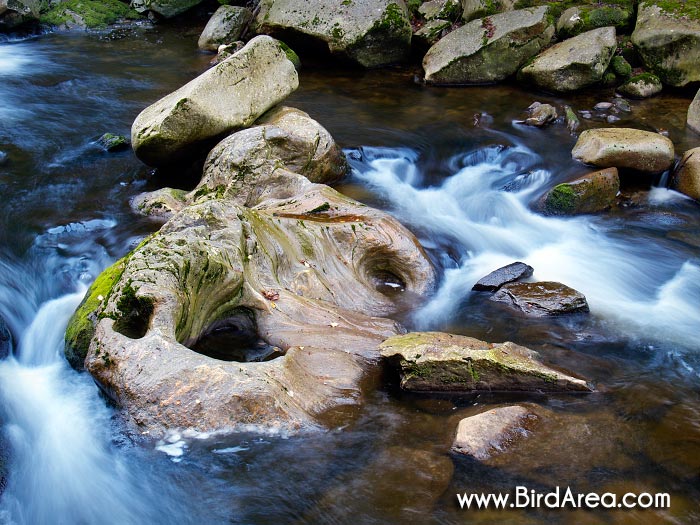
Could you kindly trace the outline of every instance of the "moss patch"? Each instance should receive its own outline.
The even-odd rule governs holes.
[[[700,20],[700,3],[695,0],[643,0],[640,4],[640,6],[650,6],[655,5],[662,9],[666,13],[676,17],[696,20]]]
[[[102,304],[106,304],[112,293],[113,286],[122,276],[128,256],[119,260],[100,274],[88,290],[83,300],[69,321],[65,335],[65,355],[71,366],[81,370],[91,341],[94,335],[96,318],[95,313]]]
[[[545,206],[547,213],[556,214],[567,214],[575,210],[578,202],[578,195],[567,183],[557,185],[548,195],[545,204]]]
[[[87,28],[102,28],[121,19],[140,19],[141,15],[124,3],[117,0],[70,0],[57,5],[40,16],[40,23],[61,27],[71,25],[83,25]]]

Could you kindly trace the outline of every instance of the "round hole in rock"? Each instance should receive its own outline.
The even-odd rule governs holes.
[[[399,277],[393,273],[387,270],[381,270],[374,270],[370,276],[371,283],[377,291],[385,295],[395,295],[404,292],[406,288],[405,282]]]
[[[248,310],[240,309],[227,316],[214,322],[206,328],[193,344],[186,345],[194,351],[212,358],[226,361],[249,362],[258,362],[269,361],[285,354],[280,348],[268,344],[259,337],[253,313]]]

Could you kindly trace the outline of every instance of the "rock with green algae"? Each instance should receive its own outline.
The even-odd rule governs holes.
[[[237,6],[221,5],[208,21],[198,40],[198,48],[209,51],[217,51],[220,45],[227,44],[232,44],[240,39],[244,30],[251,21],[253,17],[252,11],[244,7]]]
[[[580,135],[572,151],[573,158],[587,164],[600,167],[609,167],[624,168],[649,173],[660,173],[670,168],[674,161],[674,146],[672,141],[666,137],[657,133],[629,128],[599,128],[586,130]]]
[[[398,368],[401,378],[401,389],[412,391],[464,392],[469,391],[528,391],[551,392],[590,392],[591,388],[585,381],[551,368],[541,362],[536,352],[511,342],[501,343],[489,343],[470,337],[437,332],[415,332],[392,337],[383,342],[379,347],[381,355],[392,366]]]
[[[462,19],[466,22],[504,12],[514,10],[517,0],[462,0],[462,4],[463,10],[462,15]]]
[[[480,84],[500,81],[512,75],[528,60],[549,44],[555,30],[547,17],[547,7],[529,9],[506,12],[470,22],[448,34],[429,49],[423,60],[423,66],[426,82],[432,84]]]
[[[404,0],[345,0],[340,2],[336,0],[262,0],[256,19],[256,24],[258,33],[282,36],[290,33],[326,46],[332,54],[343,56],[364,67],[372,68],[405,61],[409,57],[412,32],[407,8]]]
[[[657,76],[650,73],[644,73],[633,77],[617,88],[617,91],[626,96],[639,99],[648,98],[658,94],[662,91],[663,87],[661,80]]]
[[[460,0],[430,0],[421,4],[418,9],[418,13],[424,17],[427,21],[438,19],[456,21],[460,16],[462,12],[462,9]]]
[[[117,21],[126,19],[135,20],[141,18],[140,14],[119,0],[70,0],[56,4],[40,16],[41,23],[68,29],[82,28],[87,29],[94,29],[103,28]]]
[[[609,208],[614,204],[620,185],[618,170],[614,168],[608,168],[596,172],[584,175],[570,182],[557,185],[544,196],[542,206],[544,213],[551,215],[570,215],[596,213]]]
[[[45,4],[40,0],[0,0],[0,31],[5,30],[11,30],[25,24],[36,22],[38,20],[41,11]]]
[[[582,2],[578,5],[566,9],[559,17],[557,23],[557,36],[561,39],[566,39],[597,28],[614,26],[618,32],[624,32],[630,29],[634,21],[634,3],[631,1],[599,3],[588,3]]]
[[[631,38],[647,69],[659,77],[664,84],[677,87],[685,86],[689,83],[700,81],[700,3],[677,0],[641,0],[638,9],[637,23]]]
[[[96,144],[103,148],[106,152],[114,152],[123,150],[129,148],[129,142],[127,138],[121,135],[110,133],[105,133],[97,139]]]
[[[593,84],[601,80],[609,64],[617,45],[615,29],[611,27],[605,27],[583,33],[554,45],[543,52],[521,69],[517,76],[519,80],[534,85],[543,90],[553,92],[564,92],[575,91]]]
[[[610,69],[618,78],[623,79],[628,79],[632,74],[632,68],[628,61],[621,55],[617,55],[612,58],[610,62]]]
[[[375,350],[382,340],[401,331],[397,324],[384,317],[397,310],[403,291],[388,293],[379,283],[388,277],[401,282],[404,292],[423,297],[434,287],[435,272],[415,238],[392,217],[343,196],[327,186],[311,183],[306,177],[279,169],[276,176],[296,179],[286,193],[262,201],[253,208],[242,207],[223,195],[184,208],[129,256],[109,298],[100,302],[89,319],[96,319],[95,336],[90,338],[85,368],[140,429],[157,433],[172,427],[193,427],[202,430],[231,430],[254,424],[267,431],[295,432],[324,425],[329,412],[358,404],[362,397],[360,384],[368,365],[379,357]],[[197,352],[199,341],[213,330],[225,326],[236,332],[242,314],[251,324],[252,346],[261,342],[281,349],[284,356],[263,363],[224,361]],[[115,317],[133,320],[127,331],[115,321]],[[143,304],[153,306],[148,316],[141,315]],[[136,303],[140,314],[132,315]]]
[[[136,118],[132,125],[131,140],[134,152],[145,163],[154,166],[173,164],[200,148],[208,141],[221,135],[250,125],[265,112],[284,99],[298,87],[297,71],[279,41],[263,35],[254,38],[242,49],[177,90],[144,109]]]

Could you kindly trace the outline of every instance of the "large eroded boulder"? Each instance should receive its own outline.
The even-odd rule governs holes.
[[[368,363],[378,359],[377,345],[401,329],[392,321],[383,317],[397,310],[404,294],[425,296],[435,283],[435,273],[417,240],[392,217],[343,196],[327,186],[311,183],[305,177],[278,168],[277,176],[293,179],[294,193],[265,200],[253,208],[242,207],[223,197],[188,206],[173,216],[161,229],[97,280],[86,296],[86,302],[71,320],[67,333],[80,345],[66,349],[76,362],[83,355],[86,369],[140,429],[158,432],[171,427],[192,427],[201,430],[241,429],[248,425],[291,432],[322,425],[328,412],[361,402],[360,384]]]
[[[670,168],[674,161],[674,145],[668,138],[656,133],[628,128],[601,128],[586,130],[582,132],[572,151],[572,157],[584,163],[600,167],[609,167],[626,168],[648,173],[660,173]]]
[[[700,134],[700,89],[696,94],[694,98],[689,107],[687,114],[687,126],[696,133]]]
[[[676,170],[671,179],[671,187],[676,190],[687,195],[696,200],[700,200],[700,146],[685,152]]]
[[[617,168],[608,168],[596,172],[584,175],[570,182],[563,183],[556,186],[545,195],[542,202],[542,209],[546,214],[555,215],[570,215],[600,212],[611,207],[614,203],[620,187],[619,175]]]
[[[651,0],[642,0],[639,6],[636,27],[631,37],[632,41],[648,69],[658,76],[664,84],[675,86],[684,86],[689,83],[700,81],[700,18],[693,2],[659,2]]]
[[[586,382],[544,365],[536,352],[510,342],[494,344],[469,337],[437,332],[414,332],[389,338],[379,346],[381,354],[389,363],[398,368],[401,376],[401,388],[411,391],[433,391],[454,392],[477,391],[531,391],[554,392],[587,392],[592,391]]]
[[[222,5],[216,11],[209,20],[199,38],[198,43],[198,48],[209,51],[217,51],[220,45],[227,44],[231,44],[239,40],[246,27],[251,21],[253,17],[252,11],[246,8],[238,6]]]
[[[257,32],[288,38],[301,37],[323,43],[331,53],[344,56],[365,67],[371,68],[404,61],[409,56],[412,31],[408,16],[408,12],[404,0],[354,0],[340,2],[336,0],[262,0],[256,18]]]
[[[554,29],[547,16],[547,7],[538,7],[507,12],[472,21],[448,34],[430,48],[423,60],[426,82],[434,84],[474,84],[496,82],[502,80],[515,73],[529,59],[541,51],[550,41],[554,33]]]
[[[576,290],[561,283],[544,281],[536,282],[516,282],[504,284],[489,300],[501,303],[515,311],[530,317],[543,317],[565,315],[579,313],[586,313],[590,310],[587,301],[584,295]]]
[[[155,166],[171,164],[200,147],[205,142],[231,131],[251,125],[259,116],[284,99],[298,87],[298,77],[294,65],[289,59],[280,42],[267,36],[257,36],[242,49],[177,90],[143,110],[137,117],[132,126],[131,135],[132,146],[137,156],[147,164]]]
[[[521,70],[519,74],[519,79],[533,84],[546,91],[561,92],[575,91],[600,81],[607,69],[617,45],[615,27],[605,27],[586,32],[554,45],[543,52]]]

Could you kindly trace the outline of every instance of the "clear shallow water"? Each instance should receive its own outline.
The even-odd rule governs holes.
[[[508,86],[468,89],[427,89],[412,83],[412,71],[366,72],[302,71],[301,89],[288,100],[324,124],[349,154],[354,171],[340,190],[397,214],[420,237],[443,274],[439,291],[417,316],[406,313],[407,323],[472,335],[492,341],[513,340],[540,350],[551,361],[596,381],[600,393],[585,397],[466,396],[458,399],[429,400],[401,395],[390,385],[373,393],[355,420],[323,434],[288,439],[248,434],[197,439],[174,435],[162,442],[134,443],[86,375],[73,372],[61,357],[62,331],[83,290],[99,271],[157,226],[130,213],[127,200],[138,192],[172,183],[168,174],[153,174],[128,152],[106,156],[92,142],[105,131],[126,134],[137,111],[202,71],[210,57],[196,53],[195,36],[160,29],[124,38],[57,35],[0,44],[0,151],[8,152],[9,162],[0,167],[0,309],[19,343],[16,357],[0,363],[0,402],[8,459],[5,491],[0,502],[0,520],[21,523],[398,523],[504,523],[619,523],[698,522],[700,427],[697,380],[700,363],[696,338],[700,308],[698,206],[662,189],[646,194],[653,180],[625,181],[625,192],[644,190],[638,206],[601,216],[570,219],[542,218],[527,207],[550,186],[586,170],[569,159],[573,141],[562,126],[545,131],[520,127],[521,111],[536,98]],[[466,513],[457,510],[455,492],[509,490],[517,483],[544,490],[564,484],[581,491],[670,491],[674,507],[668,512],[549,513],[529,511]],[[559,280],[587,294],[593,315],[543,322],[525,321],[493,307],[468,291],[480,276],[516,258],[532,264],[537,278]],[[494,402],[535,401],[548,410],[547,424],[509,453],[483,466],[446,455],[458,420]],[[670,96],[636,104],[620,125],[668,129],[679,150],[695,145],[678,118],[689,99]],[[606,92],[579,96],[573,103],[586,108],[611,95]]]

